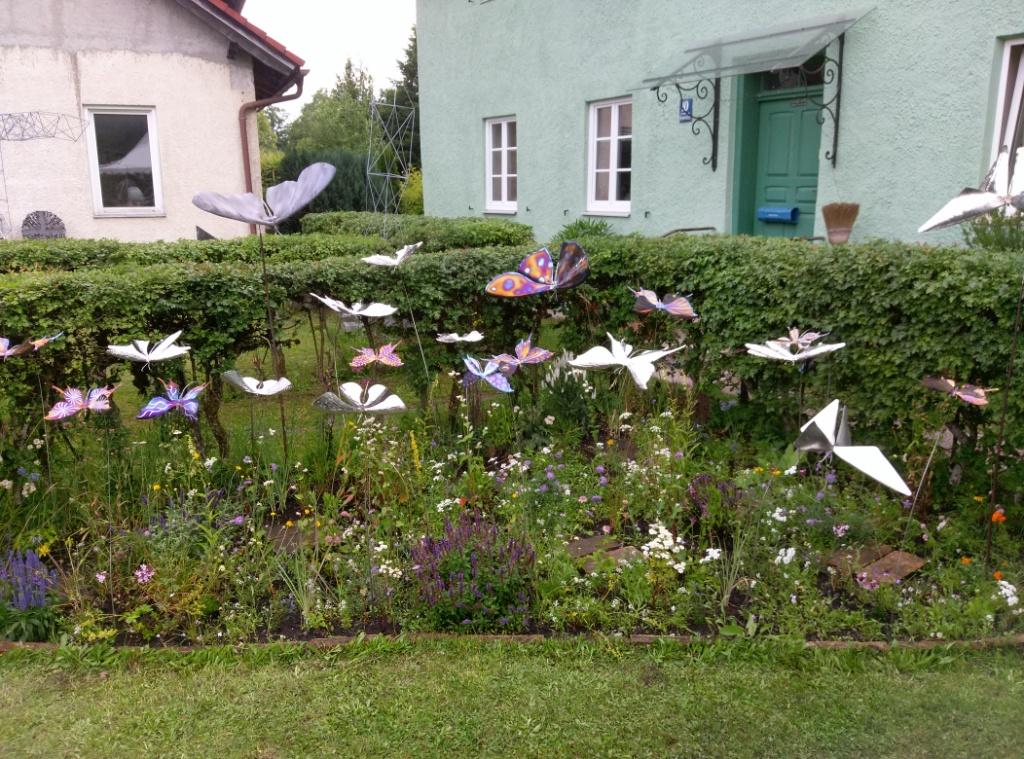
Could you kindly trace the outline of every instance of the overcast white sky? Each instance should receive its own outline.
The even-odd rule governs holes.
[[[303,99],[282,104],[292,119],[316,90],[333,86],[336,76],[342,73],[347,58],[366,69],[373,77],[376,90],[390,85],[390,80],[399,78],[397,62],[402,57],[415,21],[416,0],[247,0],[242,14],[305,60],[310,73],[306,78]]]

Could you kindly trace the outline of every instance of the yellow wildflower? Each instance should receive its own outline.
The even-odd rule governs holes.
[[[158,483],[154,483],[152,486],[152,491],[157,492],[161,490],[161,485]]]

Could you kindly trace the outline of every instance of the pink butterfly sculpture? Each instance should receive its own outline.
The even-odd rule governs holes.
[[[634,290],[630,289],[637,298],[634,307],[634,312],[642,314],[647,314],[659,310],[671,315],[687,319],[694,319],[698,317],[687,297],[674,294],[666,295],[664,300],[659,299],[654,291],[644,289]]]
[[[137,416],[138,419],[151,419],[160,417],[173,410],[177,409],[187,418],[192,421],[196,421],[199,407],[198,397],[205,389],[206,385],[202,384],[189,388],[180,389],[174,381],[161,381],[165,388],[165,396],[156,396],[150,400]]]
[[[512,393],[512,388],[507,377],[502,373],[500,364],[492,360],[487,362],[485,366],[481,369],[480,362],[475,358],[467,356],[463,359],[468,371],[464,376],[464,384],[468,387],[474,384],[481,379],[485,380],[493,387],[501,392]]]
[[[946,393],[972,405],[983,406],[988,404],[987,393],[995,391],[999,388],[984,388],[969,384],[961,384],[945,377],[926,377],[921,381],[925,387]]]
[[[44,419],[48,421],[58,421],[70,418],[83,411],[90,411],[96,413],[101,413],[110,410],[110,397],[118,386],[96,387],[89,391],[87,396],[78,388],[70,388],[62,389],[54,386],[54,390],[63,395],[63,400],[55,404],[46,415]]]
[[[551,351],[532,345],[532,335],[517,344],[514,355],[505,353],[492,357],[491,362],[499,364],[500,371],[507,375],[513,374],[521,365],[538,364],[549,359],[554,355]]]
[[[404,363],[395,351],[398,344],[384,344],[377,352],[372,348],[361,348],[357,350],[357,355],[351,360],[349,365],[355,369],[361,369],[375,362],[391,367],[400,367]]]
[[[497,276],[489,282],[485,289],[487,293],[502,297],[520,297],[538,293],[575,287],[585,281],[590,272],[588,257],[582,247],[576,242],[563,242],[557,265],[553,264],[548,248],[542,248],[523,259],[516,272],[506,272]]]

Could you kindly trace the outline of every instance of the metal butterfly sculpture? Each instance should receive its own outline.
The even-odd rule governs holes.
[[[55,404],[43,418],[48,421],[58,421],[70,418],[84,411],[100,413],[110,410],[110,397],[118,386],[105,386],[91,389],[87,395],[79,388],[69,388],[63,389],[54,386],[54,390],[63,395],[63,400]]]
[[[517,344],[513,355],[506,353],[500,354],[491,358],[490,362],[497,363],[501,372],[507,375],[513,374],[520,366],[539,364],[549,359],[554,355],[551,351],[532,345],[532,335]]]
[[[813,347],[813,343],[828,334],[809,331],[802,332],[796,328],[791,328],[787,336],[770,340],[760,344],[745,344],[748,353],[754,356],[793,363],[802,363],[818,356],[842,349],[846,343],[822,344]]]
[[[482,368],[479,360],[473,357],[467,356],[462,359],[468,371],[463,377],[463,381],[466,387],[470,387],[480,380],[484,380],[497,390],[506,393],[512,393],[512,388],[507,377],[502,371],[501,365],[493,360],[488,361]]]
[[[926,377],[921,381],[925,387],[943,392],[974,406],[983,406],[988,404],[987,394],[998,390],[998,388],[986,388],[964,383],[959,383],[945,377]]]
[[[403,361],[397,354],[395,350],[398,344],[385,344],[378,350],[369,347],[357,349],[357,354],[349,363],[350,367],[358,370],[376,362],[389,367],[399,367],[403,365]]]
[[[315,298],[333,311],[359,317],[376,318],[390,316],[397,313],[398,309],[389,305],[375,302],[366,304],[359,302],[354,302],[351,307],[347,306],[342,302],[328,297],[310,293]]]
[[[28,353],[37,351],[49,343],[63,336],[64,332],[59,332],[54,335],[33,340],[28,340],[12,347],[8,338],[0,338],[0,358],[17,357]]]
[[[1024,148],[1018,149],[1016,168],[1012,181],[1009,175],[1009,149],[1003,146],[988,173],[983,180],[979,188],[966,188],[957,196],[948,202],[931,218],[919,227],[918,232],[922,233],[955,225],[1002,208],[1009,208],[1024,212]]]
[[[206,385],[202,384],[192,387],[179,388],[177,384],[173,381],[162,382],[165,389],[164,396],[154,396],[139,413],[136,419],[151,419],[160,417],[176,409],[191,421],[197,421],[199,406],[198,397],[205,389]]]
[[[577,242],[570,241],[562,243],[557,265],[552,262],[551,255],[546,247],[532,253],[521,262],[516,272],[505,272],[492,279],[485,288],[485,292],[502,297],[520,297],[548,291],[566,289],[577,286],[587,279],[590,273],[589,260],[584,250]]]
[[[265,202],[260,196],[253,193],[226,195],[214,192],[200,192],[192,198],[192,203],[201,209],[216,215],[252,224],[274,227],[286,220],[307,205],[323,191],[334,177],[336,169],[332,164],[320,162],[306,167],[295,181],[287,181],[267,189]]]
[[[292,383],[286,378],[261,380],[253,377],[243,376],[235,370],[231,370],[222,374],[223,379],[240,390],[248,394],[262,396],[271,396],[285,391],[292,387]]]
[[[836,399],[818,413],[802,427],[795,444],[797,451],[814,452],[834,455],[883,485],[905,496],[911,495],[910,489],[877,446],[852,446],[847,420],[847,409]]]
[[[657,311],[662,311],[670,315],[687,319],[697,319],[698,317],[687,297],[674,294],[665,295],[664,300],[659,299],[654,291],[645,289],[635,290],[628,288],[637,297],[634,306],[634,312],[642,314],[647,314]]]
[[[395,413],[407,410],[404,402],[383,385],[377,384],[367,386],[354,382],[345,382],[340,387],[340,396],[331,392],[324,393],[314,401],[314,406],[329,413]]]
[[[107,352],[120,358],[132,361],[148,363],[162,361],[178,357],[189,352],[190,346],[174,345],[183,332],[179,330],[163,339],[151,347],[149,341],[141,340],[134,340],[128,345],[108,345]]]
[[[636,384],[642,389],[646,390],[649,381],[655,372],[654,362],[659,360],[682,349],[683,346],[666,350],[642,351],[634,355],[632,346],[608,334],[611,350],[600,345],[590,349],[568,362],[571,366],[585,369],[615,366],[626,367]]]
[[[484,339],[484,335],[476,330],[462,335],[455,333],[438,334],[436,339],[439,343],[450,344],[461,342],[478,342]]]
[[[377,254],[362,258],[363,262],[375,265],[395,267],[399,266],[407,258],[422,247],[423,241],[413,244],[407,245],[397,251],[394,256],[389,256]]]

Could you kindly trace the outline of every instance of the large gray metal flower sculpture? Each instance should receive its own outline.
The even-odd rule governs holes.
[[[268,227],[275,227],[292,216],[308,204],[324,190],[334,177],[336,170],[331,164],[321,162],[312,164],[303,170],[295,181],[287,181],[269,188],[266,193],[266,201],[253,193],[229,195],[213,192],[201,192],[195,195],[192,202],[201,209],[219,216]]]

